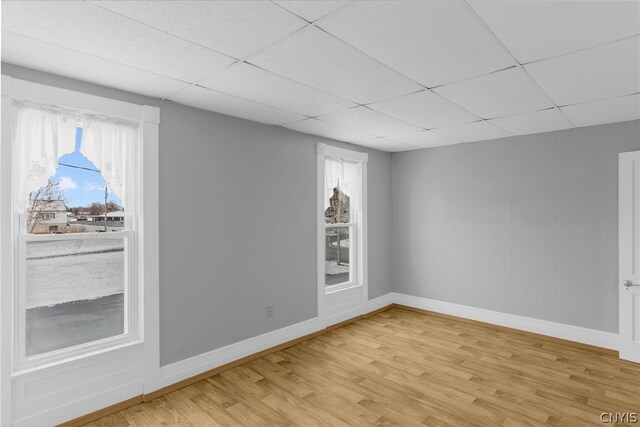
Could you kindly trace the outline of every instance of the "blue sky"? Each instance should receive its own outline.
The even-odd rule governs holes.
[[[104,203],[104,193],[105,181],[100,173],[79,169],[59,165],[56,173],[51,179],[60,183],[60,189],[64,191],[64,196],[67,202],[67,207],[87,206],[96,201]],[[76,151],[60,158],[58,162],[83,167],[97,169],[97,167],[79,152],[82,132],[82,129],[78,127],[76,137]],[[108,201],[114,201],[121,205],[121,201],[109,190],[108,197]]]

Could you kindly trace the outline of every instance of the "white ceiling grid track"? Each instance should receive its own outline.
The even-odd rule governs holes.
[[[25,1],[2,0],[2,61],[9,63],[230,115],[391,152],[401,151],[640,119],[640,1],[539,1],[533,0],[327,1]]]

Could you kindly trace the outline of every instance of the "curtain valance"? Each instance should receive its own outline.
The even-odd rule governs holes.
[[[16,117],[14,140],[14,205],[17,212],[24,213],[29,205],[29,195],[47,184],[49,178],[55,175],[59,158],[75,151],[77,127],[81,127],[83,131],[80,151],[100,170],[108,186],[122,201],[126,211],[131,213],[135,212],[135,198],[132,192],[135,187],[135,166],[140,127],[138,123],[132,121],[63,108],[58,106],[15,101],[13,105]]]
[[[139,136],[139,128],[103,121],[86,121],[83,126],[83,131],[80,152],[100,170],[108,186],[122,202],[126,213],[135,213],[135,199],[133,191],[136,187],[136,170],[135,165],[136,159],[137,143]]]
[[[360,196],[358,188],[359,183],[358,179],[358,165],[357,163],[337,158],[330,157],[325,160],[325,180],[324,203],[326,209],[330,204],[330,200],[334,195],[334,189],[338,189],[343,194],[349,198],[349,203],[351,207],[355,207],[359,206],[359,200]],[[353,222],[353,217],[349,219]]]
[[[76,120],[59,112],[22,104],[14,104],[16,115],[16,125],[14,135],[14,203],[18,214],[26,211],[29,205],[29,195],[47,184],[49,178],[56,173],[58,159],[64,155],[71,153],[75,150]]]

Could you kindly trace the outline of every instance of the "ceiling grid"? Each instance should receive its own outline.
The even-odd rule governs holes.
[[[640,119],[640,3],[636,0],[608,2],[554,2],[494,0],[372,1],[176,1],[154,2],[93,0],[87,1],[3,1],[2,28],[2,61],[251,120],[392,152]]]
[[[528,77],[538,88],[547,98],[549,102],[553,103],[553,108],[561,114],[570,122],[573,127],[576,126],[571,121],[559,108],[551,98],[537,82],[532,77],[523,66],[515,56],[504,44],[488,26],[471,6],[467,0],[463,0],[466,5],[471,12],[477,19],[485,29],[491,36],[513,59],[517,63],[516,67],[526,74]],[[495,122],[493,124],[499,127]]]

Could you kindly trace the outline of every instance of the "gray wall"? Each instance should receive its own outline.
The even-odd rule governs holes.
[[[348,145],[291,131],[89,84],[2,63],[2,73],[23,79],[140,104],[154,105],[161,108],[160,141],[160,300],[161,364],[165,365],[317,316],[316,251],[316,142],[323,142],[343,146]],[[369,153],[369,299],[383,295],[391,291],[391,154],[358,148]],[[274,306],[274,317],[266,319],[267,305]]]
[[[392,289],[407,294],[614,332],[617,328],[617,153],[640,149],[640,125],[638,121],[393,154],[358,148],[369,153],[369,299],[384,295]],[[348,145],[277,128],[13,66],[2,63],[2,73],[27,80],[161,108],[160,163],[161,361],[164,365],[316,316],[315,176],[315,143],[321,141],[340,146]],[[208,228],[194,229],[187,220],[191,214],[207,218]],[[265,318],[265,306],[274,306],[274,318]]]
[[[393,290],[401,293],[611,332],[617,332],[618,312],[618,236],[617,181],[618,153],[640,149],[640,121],[628,122],[393,154],[394,246],[394,267]]]

